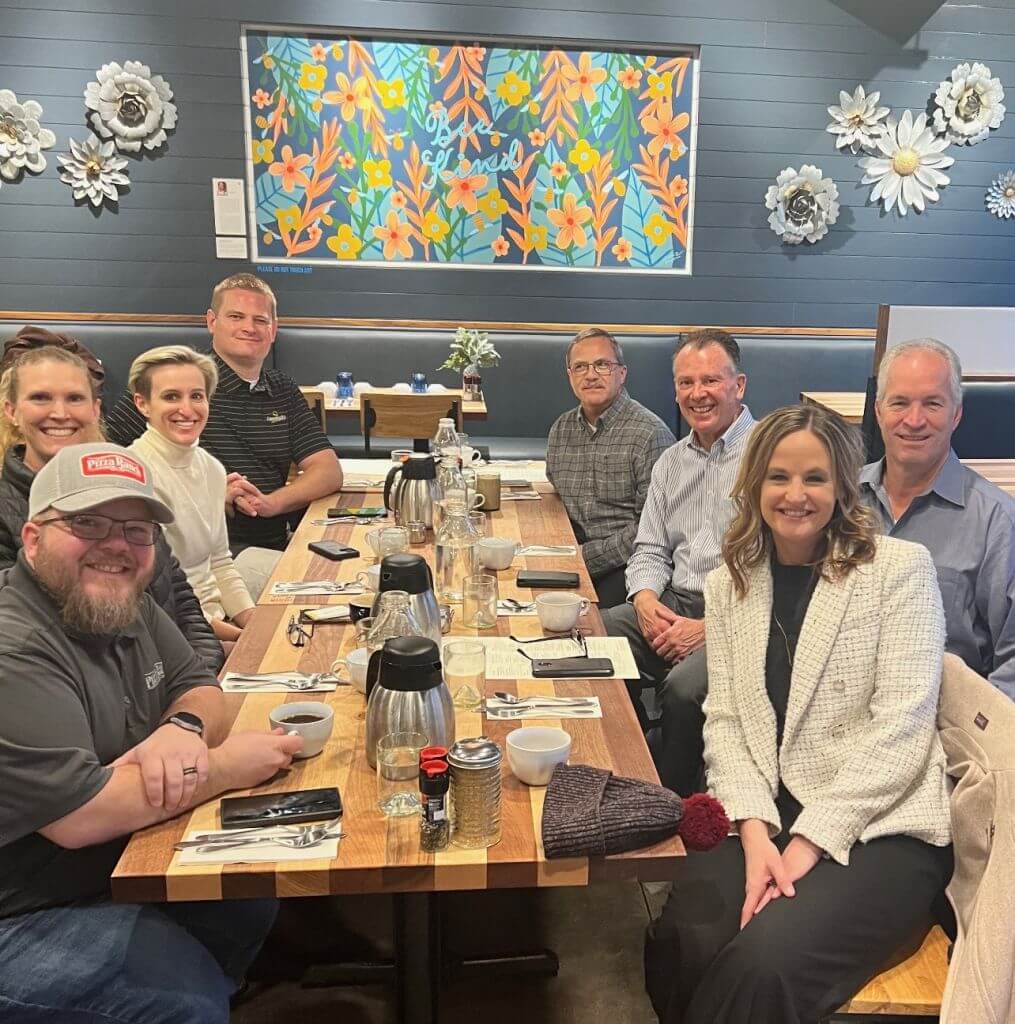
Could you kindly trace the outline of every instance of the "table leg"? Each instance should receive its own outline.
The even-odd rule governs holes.
[[[398,1016],[399,1024],[438,1024],[442,958],[438,896],[434,893],[401,893],[394,896],[394,929]]]

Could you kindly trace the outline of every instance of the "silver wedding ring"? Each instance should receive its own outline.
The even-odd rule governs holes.
[[[182,774],[185,775],[197,774],[198,770],[196,766],[192,766],[183,769]]]

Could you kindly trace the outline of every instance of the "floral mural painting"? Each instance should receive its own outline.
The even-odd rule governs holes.
[[[425,40],[332,37],[250,29],[244,35],[252,219],[257,261],[356,262],[390,265],[448,265],[689,273],[697,85],[693,54],[567,50],[545,46],[463,45]]]

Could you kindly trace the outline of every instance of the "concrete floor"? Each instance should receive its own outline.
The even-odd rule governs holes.
[[[450,982],[442,994],[440,1024],[517,1024],[575,1024],[609,1020],[632,1024],[652,1024],[656,1020],[643,988],[642,944],[649,911],[641,885],[626,883],[582,888],[447,894],[445,934],[450,948],[476,956],[549,947],[560,956],[560,975],[551,979],[516,977]],[[284,905],[278,928],[253,973],[263,979],[256,994],[233,1013],[233,1024],[273,1024],[296,1019],[307,1024],[391,1024],[395,1014],[393,994],[381,986],[307,988],[291,980],[270,983],[270,974],[285,975],[287,963],[293,965],[290,974],[309,956],[320,956],[328,936],[341,936],[327,952],[334,959],[390,956],[390,904],[384,899],[363,897],[345,901],[293,900]]]

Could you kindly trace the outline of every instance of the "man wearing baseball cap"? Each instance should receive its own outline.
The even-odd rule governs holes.
[[[0,901],[0,1008],[86,1014],[121,1021],[229,1021],[229,999],[266,936],[277,909],[274,900],[140,906],[110,903],[109,877],[132,832],[173,816],[228,789],[253,787],[288,766],[302,739],[275,733],[237,733],[223,740],[228,727],[221,691],[176,627],[144,591],[153,567],[153,550],[161,525],[173,521],[170,509],[155,497],[149,468],[133,453],[110,443],[65,447],[38,473],[33,483],[17,563],[0,574]],[[39,972],[39,962],[61,966]]]

